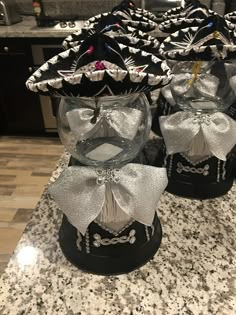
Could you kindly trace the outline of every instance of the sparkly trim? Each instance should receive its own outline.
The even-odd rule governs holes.
[[[168,177],[170,177],[172,172],[173,160],[173,155],[170,155],[170,160],[168,168]]]
[[[220,166],[221,162],[218,158],[217,167],[217,182],[221,181],[220,180]]]
[[[88,229],[87,229],[85,237],[86,249],[86,253],[89,254],[90,252],[90,246],[89,233]]]
[[[145,231],[147,239],[148,242],[150,239],[149,230],[148,232],[148,228],[145,224]]]
[[[124,236],[112,238],[111,239],[107,238],[102,239],[102,237],[97,233],[93,235],[94,239],[93,244],[95,247],[105,246],[114,245],[119,243],[122,244],[127,243],[134,244],[136,240],[135,233],[136,235],[136,231],[133,228],[129,233],[129,235],[128,236]]]
[[[226,161],[224,161],[223,164],[222,168],[223,170],[222,179],[225,180],[226,178]]]
[[[210,157],[211,159],[212,155],[210,155],[200,160],[195,162],[190,160],[184,153],[180,153],[181,156],[192,165],[195,166],[201,163],[207,161]]]
[[[177,165],[177,171],[180,175],[183,171],[184,172],[190,173],[188,172],[195,174],[202,174],[203,176],[207,176],[209,175],[209,171],[210,167],[209,164],[206,164],[203,168],[199,168],[187,166],[185,166],[180,162],[178,162]]]
[[[77,231],[77,235],[78,237],[76,243],[76,245],[79,251],[83,250],[82,249],[81,244],[82,239],[81,235],[79,231]]]
[[[155,229],[154,225],[152,223],[151,228],[152,229],[151,236],[153,236],[154,235]]]
[[[110,229],[97,220],[94,220],[94,224],[95,223],[101,227],[103,229],[111,234],[115,235],[113,236],[118,236],[120,234],[135,222],[135,220],[132,220],[127,224],[119,231],[117,232]]]
[[[107,168],[108,169],[98,168],[100,169],[95,169],[97,176],[96,182],[98,185],[102,185],[109,182],[119,183],[120,180],[119,173],[120,170],[119,169]]]

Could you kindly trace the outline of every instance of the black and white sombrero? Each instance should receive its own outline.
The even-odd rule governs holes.
[[[223,59],[228,60],[236,57],[236,33],[230,30],[227,24],[223,18],[217,15],[214,15],[209,17],[200,24],[199,27],[192,27],[180,30],[167,37],[162,43],[159,50],[160,55],[161,55],[167,59],[178,60],[202,60]]]
[[[185,17],[189,10],[191,10],[191,7],[194,6],[196,7],[201,4],[199,0],[186,0],[183,5],[170,9],[164,13],[163,17],[162,15],[163,21],[172,19],[172,18],[176,19],[177,18],[181,18]]]
[[[235,11],[228,13],[224,15],[224,17],[225,19],[233,24],[236,24],[236,11]]]
[[[132,1],[128,0],[124,0],[117,6],[115,6],[112,10],[112,14],[113,12],[122,11],[127,11],[131,16],[135,13],[139,15],[139,16],[143,16],[148,19],[156,23],[159,22],[157,17],[156,16],[156,15],[149,11],[141,8],[136,7],[135,3]]]
[[[136,13],[136,11],[129,11],[123,10],[125,11],[116,11],[112,12],[112,14],[119,17],[122,21],[125,26],[129,26],[140,30],[144,32],[149,32],[153,30],[157,27],[157,23],[152,20],[149,19],[143,15],[139,13]],[[111,13],[109,12],[105,13],[99,14],[90,18],[84,23],[84,27],[93,27],[99,22],[101,18]]]
[[[82,96],[91,97],[109,95],[123,95],[135,92],[144,92],[156,89],[167,84],[171,78],[171,73],[166,61],[161,60],[153,55],[140,50],[117,43],[115,40],[101,33],[95,33],[88,38],[79,46],[67,50],[57,55],[48,61],[29,78],[26,83],[27,87],[32,91],[44,94],[49,94],[69,96]]]
[[[163,21],[164,22],[160,23],[159,28],[162,32],[169,33],[173,33],[181,29],[189,27],[199,26],[205,19],[211,15],[216,14],[212,11],[210,12],[206,6],[201,4],[199,5],[192,5],[186,10],[185,11],[185,16],[178,17]]]
[[[158,54],[159,42],[156,38],[151,36],[136,29],[133,29],[129,27],[124,26],[121,20],[116,16],[110,14],[100,19],[99,23],[93,28],[82,28],[81,30],[74,33],[68,36],[63,42],[63,48],[68,49],[74,47],[81,44],[85,39],[96,32],[98,33],[100,32],[113,38],[119,43],[139,49],[140,49],[153,54]]]

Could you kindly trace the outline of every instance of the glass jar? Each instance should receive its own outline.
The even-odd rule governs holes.
[[[188,111],[204,113],[204,112],[209,113],[219,111],[224,111],[232,105],[236,98],[236,64],[230,61],[214,60],[209,61],[185,61],[176,63],[173,68],[173,78],[170,85],[173,97],[180,108]]]
[[[108,96],[95,98],[77,97],[63,97],[60,102],[57,119],[58,130],[61,141],[74,158],[85,165],[106,167],[122,165],[133,160],[142,148],[147,140],[150,130],[151,117],[149,103],[144,93],[121,96]]]

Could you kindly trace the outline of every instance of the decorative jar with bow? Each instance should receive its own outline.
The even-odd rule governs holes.
[[[185,61],[179,62],[173,68],[174,76],[169,87],[164,88],[163,95],[167,95],[167,98],[172,98],[169,105],[170,111],[168,116],[160,115],[159,119],[160,129],[164,140],[166,151],[165,164],[167,168],[169,180],[167,191],[181,196],[201,199],[216,197],[226,193],[232,186],[234,178],[235,160],[234,148],[236,144],[236,123],[234,119],[227,114],[228,108],[235,102],[236,96],[236,67],[234,63],[225,61],[213,60],[207,61]],[[180,109],[176,112],[176,106]]]
[[[167,177],[165,168],[158,168],[134,163],[130,163],[137,155],[147,141],[150,129],[150,113],[149,104],[144,93],[121,96],[107,96],[92,98],[62,98],[58,113],[58,129],[61,140],[72,156],[70,167],[64,170],[56,182],[50,186],[49,191],[64,214],[59,236],[60,244],[65,256],[74,264],[81,269],[98,274],[117,274],[131,271],[147,262],[159,248],[162,236],[161,227],[156,211],[159,199],[167,184]]]

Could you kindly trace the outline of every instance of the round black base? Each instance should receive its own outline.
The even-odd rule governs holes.
[[[136,230],[136,240],[135,244],[131,244],[128,242],[124,244],[120,244],[105,246],[98,248],[94,247],[91,241],[93,232],[98,230],[101,235],[101,228],[96,224],[92,222],[90,226],[93,231],[90,235],[90,253],[87,253],[83,244],[88,244],[88,238],[86,241],[86,236],[82,237],[81,246],[78,250],[78,241],[77,230],[70,224],[64,215],[59,234],[59,242],[62,250],[65,256],[73,265],[86,272],[101,275],[115,275],[127,273],[132,271],[148,262],[155,254],[160,246],[162,235],[162,230],[160,222],[157,216],[155,216],[152,227],[146,227],[146,234],[145,231],[145,226],[135,221],[124,230],[125,231],[119,235],[129,234],[131,230]],[[147,232],[151,236],[147,240]],[[107,233],[105,230],[105,235],[102,237],[107,237]]]
[[[169,178],[168,186],[166,187],[166,191],[172,194],[182,197],[186,198],[201,199],[199,200],[207,199],[211,199],[219,197],[226,194],[231,188],[233,184],[234,178],[230,178],[227,180],[223,181],[220,183],[206,183],[208,184],[198,182],[198,183],[181,182],[179,181],[173,180]]]

